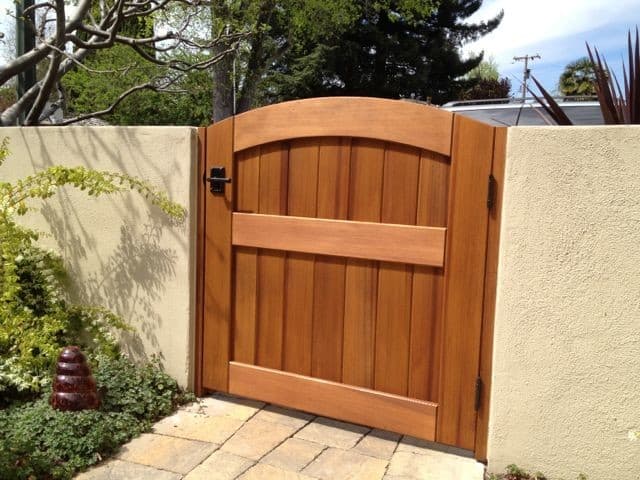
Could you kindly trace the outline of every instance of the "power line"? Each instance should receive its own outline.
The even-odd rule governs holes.
[[[531,71],[528,66],[530,60],[532,61],[536,59],[541,59],[540,54],[531,55],[527,55],[521,56],[517,56],[513,57],[514,61],[523,61],[524,63],[523,75],[522,92],[522,102],[524,103],[526,98],[527,90],[528,92],[527,86],[527,82],[530,76]]]

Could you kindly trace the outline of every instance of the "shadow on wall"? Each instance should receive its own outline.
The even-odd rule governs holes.
[[[117,313],[128,323],[135,327],[135,331],[123,333],[123,350],[134,358],[141,359],[145,357],[145,345],[150,346],[155,353],[162,351],[156,334],[162,327],[162,317],[156,307],[165,293],[165,283],[175,276],[175,269],[178,256],[175,250],[161,246],[162,231],[169,226],[169,221],[163,222],[161,218],[149,217],[148,222],[138,227],[123,223],[120,227],[119,243],[107,258],[101,258],[97,269],[83,275],[83,265],[87,260],[87,253],[95,255],[95,240],[86,246],[80,235],[76,234],[68,219],[72,209],[70,202],[61,202],[62,215],[58,209],[45,205],[40,212],[49,225],[54,239],[63,255],[70,274],[70,289],[73,301],[78,303],[104,306]]]

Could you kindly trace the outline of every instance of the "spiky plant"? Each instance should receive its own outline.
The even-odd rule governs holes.
[[[628,33],[627,49],[628,57],[628,64],[623,63],[623,89],[614,72],[610,70],[605,58],[599,52],[596,47],[591,48],[587,42],[586,46],[589,58],[594,66],[596,81],[596,92],[605,124],[640,124],[640,34],[636,25],[635,36],[635,41],[632,41],[631,29]],[[551,118],[559,125],[572,125],[572,122],[553,98],[544,88],[536,78],[532,78],[542,96],[538,96],[530,88],[529,91],[540,104]]]

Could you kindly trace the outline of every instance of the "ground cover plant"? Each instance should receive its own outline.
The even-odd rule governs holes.
[[[514,464],[511,464],[506,467],[504,474],[487,474],[487,480],[548,480],[546,476],[540,472],[530,473]],[[587,477],[583,474],[579,474],[575,480],[587,480]]]
[[[171,217],[180,220],[186,214],[182,207],[170,201],[166,195],[139,179],[121,174],[55,166],[12,183],[0,181],[0,433],[0,478],[22,479],[49,478],[70,478],[76,470],[93,464],[131,438],[148,429],[154,420],[171,412],[177,405],[190,399],[171,377],[162,372],[158,360],[142,366],[133,363],[120,353],[113,332],[119,329],[129,329],[125,321],[101,306],[76,305],[68,301],[65,286],[66,272],[61,258],[54,252],[45,250],[37,244],[38,233],[17,223],[16,218],[29,211],[29,200],[50,198],[63,185],[75,186],[93,196],[132,190],[139,192]],[[54,365],[61,348],[67,345],[80,345],[89,357],[102,399],[100,410],[74,413],[54,411],[48,404]],[[8,155],[7,140],[0,142],[0,167]]]

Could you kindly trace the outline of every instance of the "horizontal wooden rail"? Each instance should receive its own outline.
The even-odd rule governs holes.
[[[451,138],[453,119],[453,113],[435,107],[403,101],[374,98],[350,97],[328,97],[291,101],[272,105],[249,111],[235,117],[234,151],[236,152],[255,146],[277,141],[306,137],[317,137],[338,136],[370,138],[409,145],[449,156],[451,152]]]
[[[230,393],[342,420],[408,435],[432,441],[435,439],[437,404],[386,393],[324,380],[230,361],[229,378],[229,389]]]
[[[232,245],[336,256],[441,267],[444,263],[444,252],[446,228],[321,219],[300,217],[253,214],[233,213]]]

